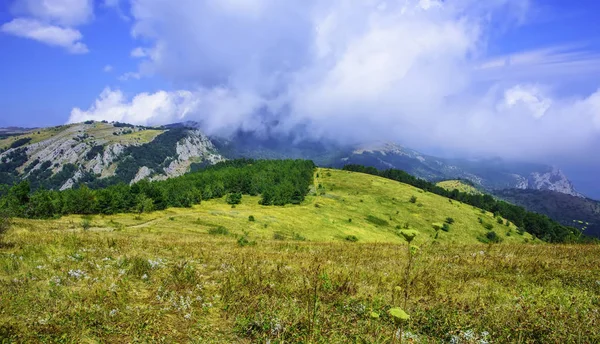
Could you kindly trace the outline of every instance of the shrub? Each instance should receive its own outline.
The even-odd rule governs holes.
[[[497,219],[497,223],[502,225],[503,223],[504,225],[504,222],[502,218],[498,217]]]
[[[81,226],[85,232],[86,231],[90,229],[89,228],[91,227],[91,222],[90,218],[86,218],[88,217],[82,219]]]
[[[413,197],[412,195],[409,201],[411,202],[409,203],[413,203],[413,204],[417,202],[417,197],[413,195]]]
[[[279,232],[275,232],[273,235],[273,239],[276,240],[285,240],[286,238],[284,234]]]
[[[210,228],[208,231],[209,234],[214,235],[228,235],[229,233],[228,229],[223,226],[217,226],[219,227]]]
[[[169,217],[170,222],[171,221],[174,221],[176,219],[173,217]]]
[[[502,240],[501,239],[497,234],[496,232],[492,231],[488,232],[487,232],[485,236],[488,241],[492,243],[498,243]]]
[[[484,223],[484,228],[488,230],[492,230],[493,229],[493,225],[490,223],[486,223],[485,225]]]
[[[451,217],[447,217],[445,221],[448,224],[452,224],[456,221]]]
[[[345,240],[351,242],[357,242],[358,240],[358,238],[354,235],[349,235],[345,237]]]
[[[366,219],[367,221],[372,223],[378,226],[387,226],[389,225],[388,221],[385,220],[372,215],[368,215]]]
[[[349,217],[348,222],[351,223],[352,221],[351,217],[350,219]]]
[[[229,193],[226,198],[226,202],[231,205],[233,205],[240,204],[241,203],[242,195],[242,194],[238,192],[233,192],[235,193]]]
[[[255,217],[252,215],[251,214],[248,218],[249,221],[251,222],[255,222]]]
[[[243,235],[238,238],[237,243],[238,245],[243,247],[246,246],[252,246],[256,245],[256,241],[250,241],[247,232],[245,232],[244,235]]]
[[[444,223],[441,229],[446,232],[449,232],[450,228],[450,225],[448,223]]]
[[[300,241],[305,241],[306,239],[305,237],[298,233],[293,233],[293,240]]]
[[[526,231],[522,228],[521,227],[517,228],[517,232],[519,235],[523,235],[525,232]]]

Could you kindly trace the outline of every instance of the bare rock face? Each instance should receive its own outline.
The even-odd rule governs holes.
[[[584,197],[576,191],[573,185],[562,171],[555,167],[549,172],[545,173],[533,172],[528,179],[528,189],[545,190],[554,191],[578,197]]]
[[[214,164],[221,161],[226,160],[220,154],[216,153],[216,149],[212,142],[202,133],[198,130],[194,130],[189,132],[187,137],[178,142],[176,148],[177,156],[165,169],[165,174],[168,178],[181,175],[188,171],[192,162],[199,162],[206,161],[210,164]]]
[[[151,175],[153,171],[149,168],[145,166],[144,166],[140,168],[137,173],[133,180],[129,183],[132,184],[133,184],[143,179],[147,178]]]

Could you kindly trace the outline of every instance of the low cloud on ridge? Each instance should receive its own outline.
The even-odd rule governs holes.
[[[591,151],[600,141],[600,91],[583,94],[568,94],[556,91],[556,81],[547,75],[559,69],[584,74],[598,66],[600,58],[584,54],[567,54],[559,48],[501,57],[488,56],[487,48],[502,28],[518,26],[527,20],[529,3],[500,0],[482,2],[473,0],[443,1],[352,1],[202,0],[183,0],[177,7],[163,1],[138,0],[131,2],[132,35],[149,45],[137,47],[133,58],[140,59],[139,70],[129,72],[143,78],[159,77],[173,85],[175,89],[127,96],[121,89],[107,88],[88,109],[73,108],[69,122],[104,119],[151,125],[190,120],[200,121],[207,133],[227,135],[239,129],[260,130],[268,125],[276,132],[302,131],[301,136],[331,139],[343,143],[391,139],[415,148],[440,147],[447,151],[520,157],[566,156]]]

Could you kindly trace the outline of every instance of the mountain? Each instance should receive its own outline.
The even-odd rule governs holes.
[[[576,191],[573,185],[561,170],[555,167],[540,164],[506,161],[500,158],[471,160],[463,159],[447,159],[425,155],[413,150],[391,143],[383,143],[383,144],[369,145],[355,149],[333,165],[358,164],[384,169],[394,168],[403,170],[411,174],[430,181],[458,179],[468,180],[488,191],[504,189],[527,189],[555,191],[574,196],[581,197],[580,193]]]
[[[565,194],[581,197],[561,169],[539,164],[506,161],[498,158],[473,160],[461,159],[447,159],[426,155],[411,149],[391,143],[378,143],[362,145],[341,145],[331,142],[311,140],[290,134],[244,132],[240,131],[230,138],[208,137],[201,132],[197,122],[176,123],[159,127],[148,127],[126,124],[88,121],[88,122],[41,129],[10,128],[11,135],[0,139],[0,183],[6,183],[25,178],[44,187],[65,189],[80,183],[104,185],[117,181],[128,183],[147,178],[153,180],[166,178],[183,174],[198,164],[210,164],[226,159],[245,157],[263,159],[280,159],[284,158],[309,159],[321,166],[342,167],[347,164],[358,164],[384,169],[400,169],[429,181],[437,181],[458,179],[471,181],[476,187],[489,191],[505,189],[526,189],[555,191]]]
[[[188,171],[193,163],[214,163],[225,159],[218,153],[210,140],[197,129],[181,126],[176,128],[135,126],[116,122],[112,123],[87,121],[89,122],[39,129],[26,130],[20,134],[0,139],[0,184],[6,184],[22,179],[29,179],[34,186],[41,186],[51,189],[67,189],[78,183],[103,185],[118,182],[130,183],[145,178],[156,180],[180,175]]]
[[[584,234],[591,236],[600,237],[600,202],[595,200],[570,195],[554,191],[544,190],[520,189],[507,189],[495,191],[495,195],[508,202],[522,206],[526,209],[546,215],[562,224],[582,229]]]

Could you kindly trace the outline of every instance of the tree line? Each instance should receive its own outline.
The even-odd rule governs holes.
[[[487,194],[473,194],[461,192],[456,189],[450,191],[435,184],[413,176],[401,170],[393,169],[384,170],[380,171],[375,168],[362,166],[362,165],[351,164],[344,166],[343,170],[365,173],[382,177],[411,185],[429,192],[468,204],[506,218],[520,228],[540,239],[547,242],[559,243],[583,241],[590,238],[583,236],[581,231],[575,228],[562,225],[546,216],[541,214],[527,211],[525,208],[499,200]]]
[[[300,160],[262,160],[240,159],[220,163],[189,174],[161,181],[152,182],[144,180],[132,185],[122,183],[99,189],[92,189],[85,185],[63,191],[47,190],[43,188],[34,190],[27,180],[11,186],[7,185],[0,186],[0,208],[9,210],[12,216],[41,219],[70,214],[109,214],[131,212],[139,213],[165,209],[169,207],[190,207],[204,200],[222,197],[229,194],[252,195],[261,195],[260,204],[271,205],[297,204],[303,201],[312,183],[315,165],[312,161]]]

